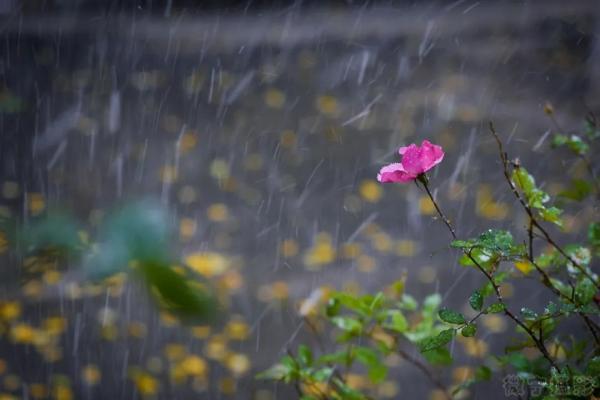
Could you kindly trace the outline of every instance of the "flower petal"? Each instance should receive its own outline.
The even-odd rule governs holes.
[[[377,177],[378,181],[382,183],[408,182],[414,180],[416,177],[416,175],[410,174],[405,171],[403,165],[400,163],[394,163],[386,166],[382,167]]]

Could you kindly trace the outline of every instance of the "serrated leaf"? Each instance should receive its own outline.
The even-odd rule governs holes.
[[[474,291],[471,295],[469,299],[469,303],[472,309],[476,311],[480,311],[482,309],[483,303],[483,297],[480,291]]]
[[[438,315],[442,321],[452,324],[461,324],[465,323],[465,319],[463,315],[461,313],[445,308],[443,308],[439,310]]]
[[[494,303],[492,304],[486,308],[485,313],[491,313],[491,314],[503,312],[505,309],[505,305],[502,303]]]
[[[441,331],[437,336],[427,338],[423,340],[419,343],[419,347],[421,352],[422,353],[436,349],[443,346],[451,341],[454,335],[455,331],[454,329],[449,329]]]
[[[524,318],[530,320],[534,320],[540,317],[539,316],[535,311],[534,311],[528,308],[523,307],[520,311]]]
[[[474,323],[469,323],[463,328],[462,328],[461,332],[462,336],[466,337],[470,337],[475,336],[475,335],[477,331],[477,325]]]

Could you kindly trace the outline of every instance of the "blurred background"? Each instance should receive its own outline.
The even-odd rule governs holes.
[[[44,399],[283,399],[295,396],[288,387],[255,380],[253,375],[274,363],[289,347],[313,341],[298,312],[298,304],[321,287],[359,291],[378,290],[407,273],[407,291],[419,299],[435,291],[459,309],[482,278],[457,264],[458,253],[448,248],[449,236],[431,204],[414,185],[379,185],[374,178],[382,165],[395,160],[398,146],[427,139],[444,147],[447,156],[431,176],[431,186],[463,238],[490,227],[511,229],[522,240],[524,221],[502,179],[494,143],[486,125],[492,119],[513,156],[517,156],[551,194],[562,190],[561,176],[586,173],[566,152],[549,151],[548,132],[556,127],[542,110],[549,101],[565,131],[581,129],[585,114],[600,107],[600,8],[597,1],[362,1],[24,0],[0,0],[0,213],[24,222],[51,209],[67,210],[82,221],[81,235],[91,238],[111,210],[141,198],[155,198],[168,213],[175,227],[171,240],[183,268],[211,283],[223,305],[217,324],[186,325],[156,307],[139,285],[119,276],[101,284],[71,277],[78,263],[16,254],[1,240],[1,284],[0,398]],[[456,342],[452,349],[459,361],[454,369],[438,371],[447,384],[461,382],[489,351],[506,345],[503,333],[514,328],[497,315],[485,317],[483,336]],[[378,388],[380,398],[429,398],[432,389],[418,370],[402,365]],[[598,211],[589,206],[567,213],[567,233],[576,233]],[[471,390],[471,397],[505,398],[501,379]],[[541,303],[543,291],[506,285],[506,296]]]

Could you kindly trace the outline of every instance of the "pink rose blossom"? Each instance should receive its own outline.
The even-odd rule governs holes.
[[[442,161],[444,154],[441,146],[435,145],[424,139],[420,147],[414,144],[405,147],[401,147],[398,152],[402,157],[401,163],[395,163],[382,167],[377,177],[378,181],[383,183],[408,182],[416,179]]]

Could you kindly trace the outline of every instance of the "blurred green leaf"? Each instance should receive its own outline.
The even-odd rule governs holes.
[[[162,264],[154,262],[147,261],[139,264],[138,269],[151,290],[151,292],[158,296],[161,306],[167,311],[181,318],[185,321],[196,322],[203,322],[210,321],[215,317],[218,305],[215,299],[204,291],[198,288],[191,286],[189,281],[177,273],[166,264]]]
[[[361,332],[363,325],[359,320],[350,317],[340,316],[335,317],[331,318],[332,323],[342,330],[355,334],[357,334]]]
[[[578,282],[575,287],[575,297],[577,302],[584,305],[591,303],[596,293],[596,287],[594,283],[587,277],[583,277]]]
[[[298,349],[298,358],[301,364],[304,366],[310,367],[312,364],[313,359],[312,356],[312,351],[305,345],[300,345]]]
[[[439,347],[422,353],[423,356],[430,364],[438,366],[446,366],[452,364],[453,360],[450,354],[449,350],[444,347]]]
[[[560,134],[554,136],[552,143],[552,147],[560,147],[565,146],[577,155],[584,155],[589,149],[589,145],[583,141],[583,139],[577,135],[572,135],[568,136]]]
[[[592,185],[588,181],[580,179],[573,179],[570,184],[568,188],[557,194],[561,197],[569,200],[578,201],[582,201],[592,193],[593,189]]]
[[[520,311],[522,315],[525,319],[531,320],[535,320],[539,318],[539,316],[537,313],[530,309],[525,307],[522,307]]]
[[[35,219],[31,221],[26,225],[17,230],[16,236],[19,248],[27,252],[33,252],[45,249],[55,249],[68,254],[76,253],[82,249],[82,243],[80,239],[79,232],[81,228],[75,219],[67,214],[55,212],[50,212],[46,215]]]
[[[367,347],[359,346],[354,349],[356,356],[357,360],[363,364],[367,367],[367,373],[370,380],[374,383],[378,383],[384,380],[387,374],[387,368],[380,359],[380,358],[376,351]]]
[[[408,322],[402,312],[398,310],[389,310],[386,312],[388,319],[386,323],[384,323],[384,327],[397,332],[401,333],[405,332],[408,328]]]

